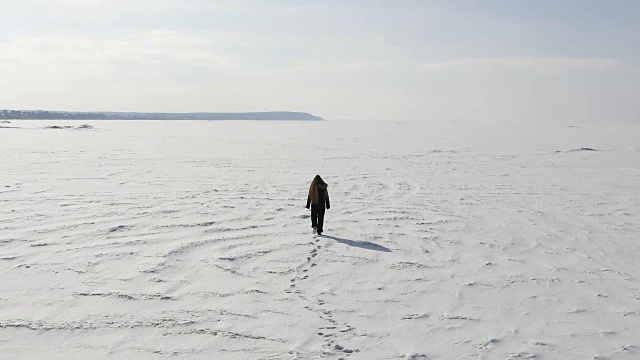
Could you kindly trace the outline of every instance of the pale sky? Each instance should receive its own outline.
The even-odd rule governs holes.
[[[310,112],[330,120],[355,119],[435,121],[594,122],[640,121],[640,0],[495,0],[469,1],[439,0],[252,1],[176,0],[0,0],[0,108],[84,111],[109,111],[210,112],[287,110]]]

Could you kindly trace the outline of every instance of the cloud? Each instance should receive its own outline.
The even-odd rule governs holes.
[[[211,42],[204,38],[187,35],[164,29],[156,29],[142,33],[114,39],[101,39],[48,35],[25,38],[17,38],[0,45],[0,61],[7,63],[14,63],[38,65],[43,63],[52,64],[57,64],[63,67],[71,64],[75,65],[82,65],[111,64],[125,62],[155,64],[168,63],[214,67],[224,67],[229,65],[214,49]]]
[[[457,59],[444,61],[426,62],[417,65],[422,69],[427,70],[455,69],[477,67],[498,67],[514,69],[549,71],[593,70],[610,70],[621,66],[622,62],[616,59],[610,58],[578,58],[556,57],[513,57],[491,58],[477,58]]]
[[[406,59],[400,54],[389,53],[381,57],[359,56],[356,50],[342,56],[327,42],[310,53],[281,54],[297,48],[299,39],[292,36],[292,44],[283,44],[258,34],[230,32],[188,32],[162,28],[156,28],[123,36],[105,37],[47,35],[14,39],[0,44],[0,76],[13,86],[0,90],[0,101],[12,107],[85,110],[166,111],[239,111],[281,109],[311,111],[328,118],[493,121],[580,121],[604,119],[632,119],[640,112],[632,95],[638,92],[639,69],[617,59],[601,58],[538,57],[468,58],[439,61],[425,61]]]

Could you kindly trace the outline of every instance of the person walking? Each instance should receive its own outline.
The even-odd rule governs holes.
[[[313,231],[319,235],[321,235],[323,231],[323,225],[325,209],[330,209],[330,202],[326,184],[319,175],[316,175],[312,181],[309,191],[306,207],[308,210],[311,206],[311,219]]]

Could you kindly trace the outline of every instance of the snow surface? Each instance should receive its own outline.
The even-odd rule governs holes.
[[[47,121],[14,121],[0,132],[0,359],[318,359],[640,359],[640,126],[591,127],[368,122],[140,122],[106,121],[75,122]],[[305,204],[308,185],[316,173],[328,181],[332,207],[326,213],[325,236],[313,236]]]

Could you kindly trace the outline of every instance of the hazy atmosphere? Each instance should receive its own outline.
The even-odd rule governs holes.
[[[0,11],[3,15],[0,34],[0,77],[5,85],[0,90],[0,108],[84,111],[257,111],[278,110],[307,111],[330,120],[346,119],[440,121],[444,120],[575,123],[639,121],[640,104],[637,100],[640,89],[640,1],[461,1],[275,1],[81,0],[0,0]]]
[[[640,360],[640,1],[545,0],[386,1],[0,0],[0,273],[0,359],[267,360],[557,360]]]

